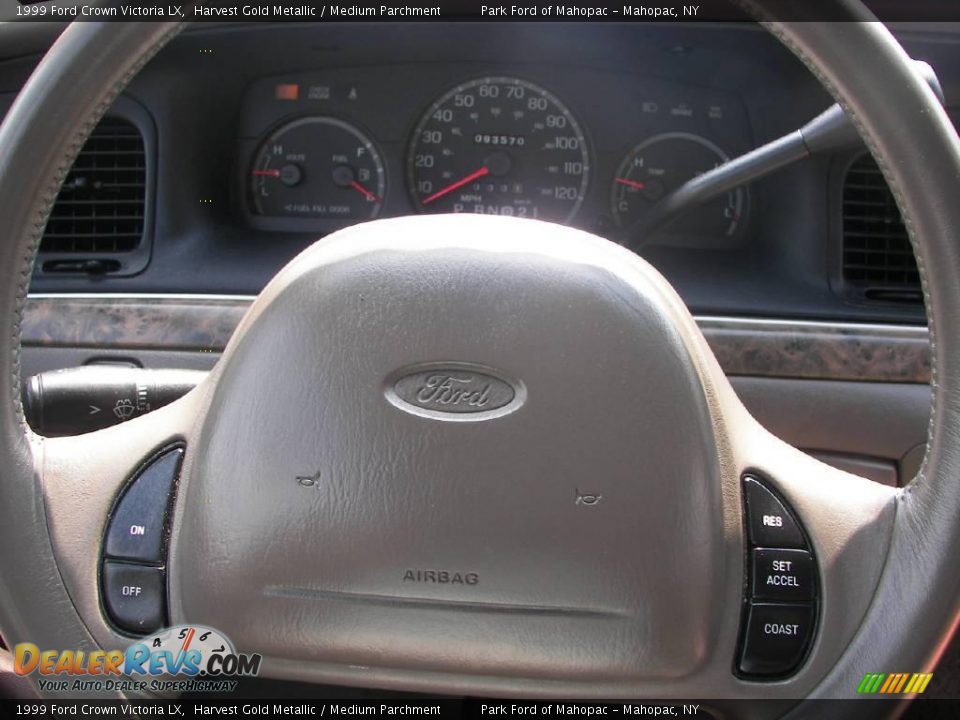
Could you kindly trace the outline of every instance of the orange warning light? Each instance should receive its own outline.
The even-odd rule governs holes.
[[[279,100],[297,100],[299,96],[299,85],[296,83],[288,83],[286,84],[277,84],[275,87],[275,97]]]

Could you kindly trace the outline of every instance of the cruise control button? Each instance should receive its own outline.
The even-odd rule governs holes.
[[[102,578],[104,604],[111,620],[120,628],[135,634],[146,634],[162,627],[164,623],[164,581],[162,569],[115,562],[104,561]]]
[[[164,528],[170,495],[183,457],[183,448],[177,448],[164,454],[145,467],[135,479],[130,483],[119,501],[109,522],[106,539],[105,552],[110,557],[129,560],[154,563],[161,563],[164,537]]]
[[[744,644],[739,666],[741,671],[747,674],[775,676],[784,675],[795,669],[803,658],[813,630],[814,612],[811,605],[802,605],[751,603]]]
[[[751,543],[756,546],[792,548],[808,548],[797,523],[778,498],[757,480],[751,477],[745,477],[743,483],[746,507],[748,527]]]
[[[805,601],[814,599],[814,581],[812,556],[805,550],[789,550],[766,548],[757,548],[752,551],[752,595],[753,599],[792,601]]]

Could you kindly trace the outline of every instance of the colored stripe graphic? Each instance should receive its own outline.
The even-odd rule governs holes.
[[[884,674],[868,673],[864,677],[859,686],[857,692],[863,694],[874,694],[885,676]]]
[[[899,680],[899,674],[892,674],[887,676],[887,678],[880,689],[879,693],[888,693],[891,687],[895,682]]]
[[[867,673],[863,678],[857,689],[857,694],[919,694],[924,692],[932,678],[932,673]]]

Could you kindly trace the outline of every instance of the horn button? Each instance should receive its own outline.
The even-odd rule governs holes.
[[[696,326],[664,280],[642,260],[613,244],[577,230],[530,221],[472,216],[425,216],[358,225],[314,245],[283,270],[263,292],[221,361],[217,383],[185,477],[170,565],[172,619],[212,623],[242,647],[275,658],[322,663],[555,678],[675,678],[694,673],[716,650],[718,629],[738,618],[740,570],[726,570],[720,473],[707,401],[690,349]]]

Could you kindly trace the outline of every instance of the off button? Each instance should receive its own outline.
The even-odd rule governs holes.
[[[116,626],[133,634],[144,635],[160,628],[164,625],[165,587],[162,569],[109,561],[103,563],[102,583],[103,599],[108,615]]]
[[[752,551],[752,598],[761,600],[806,601],[814,599],[814,578],[812,557],[809,552],[801,550],[789,550],[765,548],[757,548]]]

